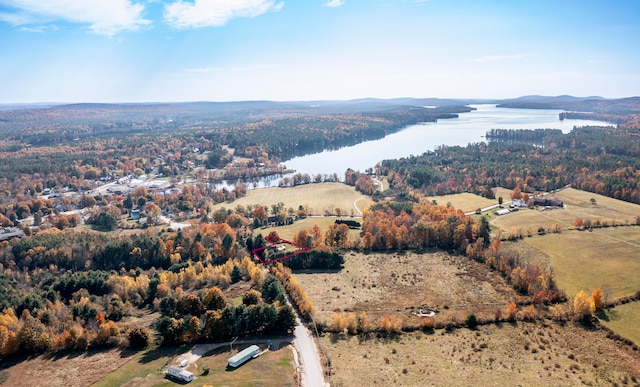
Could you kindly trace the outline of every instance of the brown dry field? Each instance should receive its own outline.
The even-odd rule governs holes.
[[[411,313],[420,309],[436,311],[435,322],[464,321],[469,314],[475,314],[480,318],[493,319],[496,308],[504,309],[509,302],[517,296],[511,287],[497,274],[488,270],[485,266],[461,257],[452,256],[444,252],[426,253],[407,253],[371,254],[353,253],[345,256],[345,264],[343,269],[337,272],[296,273],[295,276],[306,291],[316,309],[316,315],[320,321],[330,322],[331,314],[336,311],[365,311],[370,321],[374,323],[383,315],[395,315],[401,317],[405,324],[417,326],[421,319]]]
[[[131,351],[113,350],[104,351],[89,351],[85,353],[73,353],[64,356],[44,355],[25,359],[16,363],[2,363],[1,368],[8,373],[8,379],[1,386],[24,387],[38,387],[45,386],[76,387],[88,386],[127,363],[137,354]]]
[[[499,386],[564,386],[587,385],[595,386],[636,385],[640,382],[640,357],[638,351],[624,344],[606,338],[603,330],[587,330],[572,323],[562,326],[555,323],[539,322],[482,326],[478,331],[459,329],[449,333],[439,330],[430,335],[418,332],[404,334],[390,338],[365,338],[354,336],[326,335],[321,339],[322,345],[331,361],[332,376],[328,380],[332,386],[466,386],[476,385]]]

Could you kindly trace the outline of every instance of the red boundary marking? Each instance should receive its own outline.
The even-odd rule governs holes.
[[[264,239],[271,244],[270,245],[263,247],[255,249],[251,251],[253,255],[258,261],[264,265],[267,265],[276,262],[282,261],[295,256],[301,254],[308,252],[312,250],[312,248],[295,243],[284,239],[279,237],[268,236]],[[259,253],[269,247],[277,245],[277,243],[285,243],[296,247],[301,250],[288,254],[284,256],[265,261],[261,258]]]

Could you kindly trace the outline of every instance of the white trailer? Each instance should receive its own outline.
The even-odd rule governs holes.
[[[235,368],[241,365],[250,359],[257,357],[260,353],[260,348],[256,345],[252,345],[235,355],[228,359],[228,366]]]
[[[194,374],[180,367],[176,366],[170,366],[167,370],[166,374],[170,377],[176,379],[187,382],[190,382],[194,380]]]

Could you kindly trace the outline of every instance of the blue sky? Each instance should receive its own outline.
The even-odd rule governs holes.
[[[640,1],[538,0],[498,1],[426,0],[4,0],[0,1],[0,103],[65,102],[120,102],[350,99],[372,97],[509,98],[532,94],[619,97],[640,96]]]

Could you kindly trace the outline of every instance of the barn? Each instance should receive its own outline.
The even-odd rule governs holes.
[[[228,359],[228,366],[235,368],[241,365],[250,359],[258,356],[260,352],[260,348],[256,345],[253,345],[247,348],[246,348],[240,352]]]

